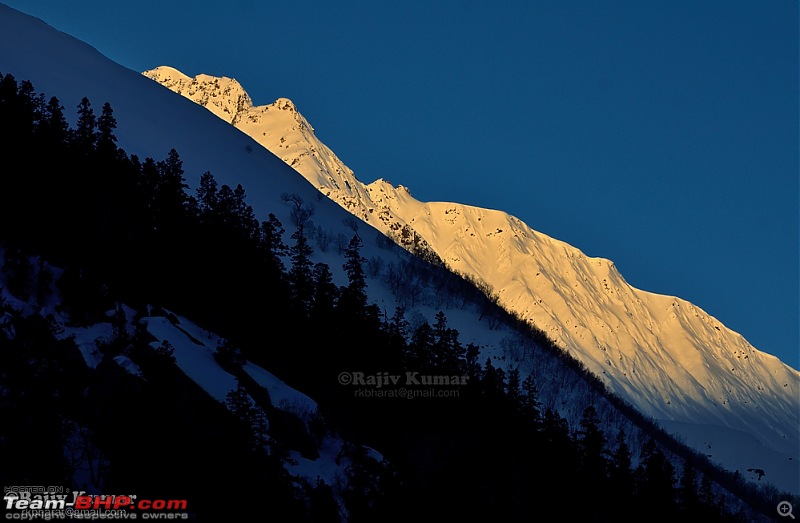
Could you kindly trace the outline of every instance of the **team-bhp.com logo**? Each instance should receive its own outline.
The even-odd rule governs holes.
[[[60,486],[13,486],[4,488],[5,520],[55,520],[100,519],[189,519],[187,499],[138,499],[138,495],[104,495],[88,494],[84,491],[76,491]]]

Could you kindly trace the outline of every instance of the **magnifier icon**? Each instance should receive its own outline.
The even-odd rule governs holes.
[[[787,516],[794,520],[795,518],[792,512],[793,508],[791,503],[787,501],[781,501],[777,506],[777,510],[780,516],[785,517]]]

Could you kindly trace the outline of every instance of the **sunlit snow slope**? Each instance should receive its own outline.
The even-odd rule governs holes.
[[[395,239],[402,226],[408,225],[425,240],[450,268],[490,284],[503,306],[536,325],[605,382],[610,389],[708,455],[731,468],[745,470],[769,454],[773,480],[783,488],[800,491],[797,465],[800,461],[800,374],[777,358],[757,350],[741,336],[698,307],[680,298],[651,293],[631,287],[608,259],[588,257],[578,249],[536,231],[508,213],[452,203],[416,201],[403,186],[396,187],[381,179],[365,186],[339,158],[315,136],[314,130],[289,99],[280,98],[270,105],[256,106],[236,79],[203,75],[191,78],[171,67],[159,67],[143,74],[203,106],[247,134],[299,172],[318,189],[357,216]],[[751,439],[736,452],[714,455],[714,446],[723,447],[729,434],[747,434]]]

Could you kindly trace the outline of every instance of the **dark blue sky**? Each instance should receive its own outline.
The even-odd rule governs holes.
[[[452,201],[508,211],[539,231],[576,246],[589,255],[612,259],[628,282],[641,289],[686,298],[739,333],[758,348],[800,368],[799,244],[798,2],[794,0],[647,1],[395,2],[265,2],[253,0],[197,1],[2,0],[90,44],[110,58],[137,71],[168,64],[192,76],[201,73],[237,78],[259,106],[286,96],[294,101],[322,138],[364,183],[380,178],[409,187],[416,199]]]

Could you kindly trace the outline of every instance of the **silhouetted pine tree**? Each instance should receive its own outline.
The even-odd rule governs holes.
[[[227,393],[225,402],[226,406],[234,416],[246,429],[250,435],[250,448],[254,451],[258,451],[263,452],[268,441],[268,422],[263,409],[254,403],[243,384],[237,381],[237,388],[232,390]]]
[[[210,171],[205,171],[200,178],[199,185],[196,190],[196,198],[201,221],[208,222],[208,221],[217,208],[219,199],[218,188],[218,183]]]
[[[542,424],[541,437],[542,444],[539,456],[540,461],[538,469],[541,476],[539,483],[541,491],[541,496],[555,504],[570,502],[571,494],[579,464],[578,452],[570,435],[570,428],[568,422],[559,413],[548,408],[544,413]]]
[[[313,275],[314,293],[310,316],[316,328],[332,327],[333,314],[337,303],[338,295],[338,288],[333,281],[333,276],[328,265],[322,262],[317,262],[313,268]]]
[[[491,403],[501,401],[505,396],[505,372],[500,368],[494,366],[488,357],[483,367],[483,371],[481,383],[481,388],[485,398]]]
[[[259,228],[259,224],[252,207],[246,203],[246,192],[241,184],[237,184],[237,187],[233,190],[234,201],[233,201],[236,219],[236,227],[241,233],[244,238],[255,240],[258,238]]]
[[[291,265],[287,274],[290,287],[291,304],[298,313],[307,318],[310,310],[314,291],[313,262],[310,258],[314,251],[309,244],[303,226],[299,226],[291,237],[296,241],[289,250]]]
[[[101,110],[101,115],[97,119],[96,145],[98,154],[102,157],[115,159],[118,151],[116,144],[117,138],[114,133],[117,127],[117,123],[116,119],[113,115],[113,109],[109,103],[105,102]]]
[[[579,425],[580,429],[577,433],[577,440],[580,453],[583,476],[589,484],[600,484],[606,479],[608,466],[606,456],[607,452],[605,435],[600,426],[600,420],[594,405],[589,405],[584,410]]]
[[[273,213],[270,213],[267,220],[262,221],[261,226],[261,244],[267,256],[267,260],[276,267],[280,267],[282,273],[283,267],[281,256],[286,254],[287,248],[282,239],[285,231],[281,223]]]
[[[36,128],[36,138],[42,141],[42,146],[50,149],[50,153],[62,151],[62,147],[66,145],[69,137],[69,125],[64,114],[64,107],[56,97],[51,97],[46,105],[42,116]]]
[[[154,207],[157,215],[157,226],[169,234],[179,230],[184,221],[188,196],[185,191],[188,187],[184,176],[183,163],[177,151],[173,148],[169,152],[166,159],[157,163],[158,179],[156,190]]]
[[[637,491],[636,500],[637,506],[641,508],[652,507],[658,507],[662,514],[675,515],[677,511],[675,484],[675,470],[664,454],[657,446],[655,442],[651,437],[643,446],[640,457],[640,464],[636,471],[637,483]]]
[[[515,367],[510,369],[507,374],[506,395],[514,410],[518,410],[521,408],[522,400],[520,386],[519,372],[518,368]]]
[[[405,317],[405,309],[401,306],[396,306],[394,313],[391,318],[386,321],[382,329],[387,333],[392,346],[398,348],[397,352],[399,353],[401,348],[405,348],[409,334],[410,325],[408,321]]]
[[[625,433],[621,428],[615,439],[616,447],[612,453],[609,469],[610,488],[614,491],[618,492],[622,495],[630,496],[633,492],[634,481],[632,469],[632,455],[628,446],[625,440]]]
[[[473,383],[478,382],[483,378],[483,371],[479,362],[480,354],[480,350],[474,343],[470,343],[466,346],[465,353],[465,374],[469,377],[469,381]]]
[[[433,349],[435,341],[433,330],[427,321],[422,323],[414,330],[409,343],[405,350],[403,359],[405,368],[413,371],[424,372],[429,372],[434,367],[434,360]]]
[[[448,327],[446,316],[443,311],[439,311],[436,315],[433,330],[434,342],[431,353],[432,359],[432,369],[442,374],[461,375],[466,372],[464,358],[465,360],[466,351],[459,339],[459,335],[458,330]]]
[[[523,412],[534,431],[540,430],[542,421],[541,408],[541,404],[539,400],[539,391],[532,376],[528,375],[523,381],[521,387],[521,403]]]
[[[83,97],[78,106],[78,115],[76,125],[71,134],[71,144],[80,155],[89,155],[94,149],[98,138],[97,127],[97,119],[90,101],[87,97]]]
[[[363,266],[367,260],[361,255],[360,250],[363,242],[357,234],[351,239],[345,252],[345,257],[346,261],[343,266],[348,278],[348,284],[341,289],[339,304],[339,308],[341,315],[365,316],[367,312],[366,278]]]
[[[678,487],[678,500],[682,511],[689,513],[696,513],[699,507],[699,499],[697,473],[691,461],[688,459],[683,462],[683,466],[680,477]]]
[[[605,435],[600,426],[600,420],[594,405],[589,405],[584,409],[576,436],[580,472],[578,482],[583,485],[584,493],[584,500],[590,505],[596,507],[596,514],[604,514],[607,508],[602,505],[609,495],[607,479],[608,469],[607,452]]]

